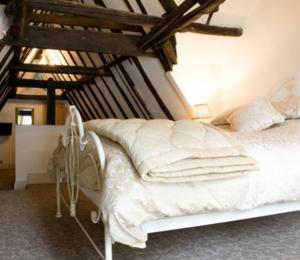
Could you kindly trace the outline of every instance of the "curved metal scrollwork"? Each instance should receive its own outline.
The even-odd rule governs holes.
[[[64,136],[62,142],[65,148],[65,170],[68,193],[70,201],[70,210],[71,216],[76,216],[76,205],[78,201],[79,193],[80,164],[82,159],[87,159],[91,160],[96,176],[98,190],[100,191],[102,183],[101,177],[105,172],[105,155],[103,147],[99,137],[94,132],[90,131],[84,133],[83,123],[80,115],[75,106],[71,106],[65,123]],[[98,223],[101,218],[101,210],[99,206],[98,211],[91,211],[91,219],[93,223]],[[86,151],[87,146],[94,143],[96,150],[96,156],[99,158],[95,158],[93,154]],[[99,160],[99,166],[97,163]]]

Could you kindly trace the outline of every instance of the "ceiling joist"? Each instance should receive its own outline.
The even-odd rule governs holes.
[[[132,13],[130,12],[112,9],[102,7],[93,5],[93,6],[71,2],[69,2],[58,0],[26,0],[27,5],[31,8],[36,9],[43,10],[60,13],[69,14],[77,16],[82,16],[92,18],[100,19],[103,21],[107,21],[122,24],[127,24],[145,26],[143,25],[155,24],[159,21],[158,17],[154,16]]]
[[[49,73],[70,74],[81,74],[93,76],[111,76],[111,74],[110,70],[103,68],[95,68],[87,67],[69,66],[49,65],[27,64],[17,64],[15,65],[11,65],[10,64],[9,69],[15,71],[31,72],[42,73]]]
[[[14,82],[15,86],[16,86],[19,88],[43,88],[47,89],[49,82],[46,80],[40,80],[22,79],[16,79]],[[90,82],[74,81],[75,82],[67,81],[54,81],[54,85],[56,89],[76,90],[81,90],[83,89],[82,85],[85,84],[89,83]]]
[[[46,95],[33,95],[21,94],[17,94],[13,97],[16,99],[25,100],[36,100],[45,101],[46,103],[47,97]],[[57,96],[56,95],[55,100],[66,100],[66,97],[64,96]]]
[[[152,57],[154,56],[152,51],[144,51],[138,48],[138,43],[142,40],[142,36],[134,35],[127,35],[119,33],[96,32],[84,30],[76,30],[56,28],[32,26],[26,26],[24,29],[24,36],[19,39],[15,39],[8,36],[3,41],[7,44],[15,46],[27,47],[43,49],[54,49],[74,51],[80,51],[104,53],[131,56],[145,56]],[[50,34],[52,38],[48,38]]]

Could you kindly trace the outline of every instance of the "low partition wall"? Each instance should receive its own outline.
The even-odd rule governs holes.
[[[52,182],[47,173],[48,161],[52,153],[57,145],[59,135],[63,133],[63,126],[37,125],[32,126],[16,126],[16,178],[14,186],[15,190],[25,189],[27,184],[31,184],[44,183]]]

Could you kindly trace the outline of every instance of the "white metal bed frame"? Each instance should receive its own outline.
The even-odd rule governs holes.
[[[97,251],[100,257],[106,260],[112,260],[113,256],[112,251],[112,240],[108,229],[104,224],[105,230],[105,257],[97,247],[76,217],[76,204],[78,200],[79,192],[80,188],[78,182],[78,177],[80,173],[80,152],[84,151],[90,141],[95,143],[99,159],[100,169],[98,167],[95,158],[90,154],[86,155],[93,163],[97,177],[99,190],[101,189],[101,179],[105,173],[105,153],[100,139],[95,133],[90,131],[85,133],[81,117],[75,106],[70,106],[65,125],[64,134],[62,141],[65,151],[65,171],[64,175],[67,183],[69,198],[69,205],[64,201],[70,210],[71,214],[85,233],[92,244]],[[148,233],[152,233],[180,229],[185,228],[202,226],[214,224],[260,217],[296,211],[300,211],[300,202],[285,202],[259,207],[251,210],[239,211],[233,211],[205,213],[178,217],[171,217],[147,222],[143,224],[143,229]],[[56,217],[61,217],[61,204],[60,199],[61,197],[60,184],[62,180],[59,169],[56,170],[57,196],[57,212]],[[91,219],[93,223],[98,223],[101,219],[101,209],[91,212]]]

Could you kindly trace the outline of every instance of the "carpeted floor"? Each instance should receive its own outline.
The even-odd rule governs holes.
[[[15,170],[13,169],[0,169],[0,190],[12,190],[14,185],[15,177]]]
[[[287,214],[252,220],[236,222],[169,232],[150,235],[147,249],[136,249],[118,244],[114,247],[114,255],[116,260],[183,260],[194,260],[255,259],[300,259],[300,213]],[[14,259],[73,259],[98,259],[95,252],[73,219],[68,216],[64,207],[64,217],[60,219],[55,219],[55,194],[53,185],[31,185],[27,191],[0,191],[0,258],[5,260]],[[79,217],[98,244],[103,248],[103,230],[100,224],[96,226],[89,221],[89,211],[93,206],[84,199],[81,199],[78,213]]]

